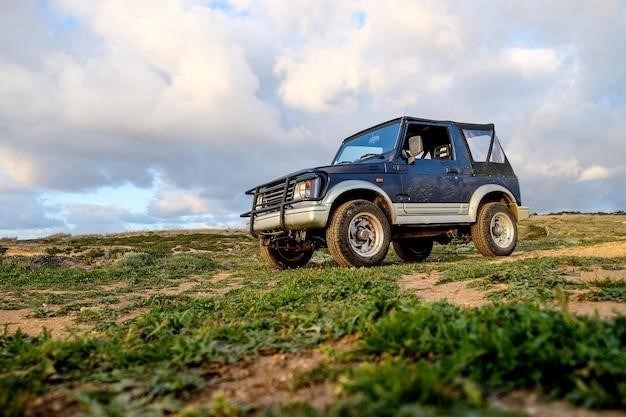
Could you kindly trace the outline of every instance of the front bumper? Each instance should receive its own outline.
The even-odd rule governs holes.
[[[284,226],[291,230],[317,229],[325,227],[330,213],[330,205],[317,201],[304,201],[297,203],[290,204],[293,207],[284,209]],[[279,230],[282,228],[280,211],[273,212],[253,214],[254,218],[252,230],[255,232],[259,232]]]
[[[529,218],[530,216],[528,207],[521,206],[517,206],[517,221],[523,220]]]

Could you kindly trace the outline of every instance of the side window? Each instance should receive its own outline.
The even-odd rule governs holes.
[[[419,155],[414,155],[417,160],[453,160],[454,156],[448,128],[444,126],[430,125],[415,123],[411,123],[407,129],[403,149],[408,150],[408,142],[411,137],[417,137],[421,138],[423,148]]]
[[[489,130],[462,130],[465,136],[468,144],[473,161],[478,162],[487,162],[487,159],[491,142],[491,138],[492,132]]]
[[[495,163],[503,163],[505,162],[505,158],[504,153],[498,139],[497,134],[494,139],[493,149],[492,150],[490,158],[490,162]]]

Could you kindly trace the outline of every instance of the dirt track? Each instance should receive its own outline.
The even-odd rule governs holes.
[[[490,303],[486,296],[488,292],[482,289],[472,287],[471,283],[477,280],[464,280],[439,284],[441,273],[434,271],[430,273],[418,273],[405,276],[401,279],[400,284],[403,288],[414,292],[422,299],[428,301],[436,301],[445,299],[454,304],[464,307],[475,307]],[[487,262],[496,263],[512,262],[523,259],[562,256],[599,257],[608,258],[626,257],[626,242],[609,242],[586,247],[577,247],[527,252],[517,252],[508,257],[495,259]],[[568,304],[568,310],[574,314],[587,315],[593,315],[597,313],[600,317],[612,317],[618,314],[626,314],[626,304],[614,301],[593,301],[579,300],[575,291]],[[579,270],[573,271],[573,280],[578,281],[590,281],[605,278],[616,280],[626,279],[626,269],[612,270],[601,270],[597,267],[590,270]],[[506,288],[505,284],[490,287],[490,291]]]
[[[498,259],[499,262],[508,262],[520,259],[554,256],[570,256],[593,257],[605,257],[607,258],[622,257],[626,256],[626,241],[620,242],[608,242],[590,246],[582,247],[574,247],[557,249],[541,250],[529,252],[517,252],[508,257]]]

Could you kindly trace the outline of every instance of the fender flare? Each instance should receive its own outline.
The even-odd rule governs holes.
[[[515,216],[518,218],[517,207],[516,199],[510,191],[506,188],[500,185],[494,184],[487,184],[479,187],[474,192],[470,200],[468,212],[471,222],[475,222],[477,217],[477,213],[481,200],[488,194],[494,192],[501,192],[506,195],[507,199],[509,200],[509,204],[513,210]]]
[[[392,225],[396,223],[396,211],[393,203],[391,199],[383,189],[373,183],[362,180],[347,180],[339,183],[330,188],[321,202],[329,207],[334,203],[334,201],[346,192],[362,190],[373,191],[382,197],[385,201],[390,209],[391,221]]]

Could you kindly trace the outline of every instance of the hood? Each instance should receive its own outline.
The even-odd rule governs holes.
[[[379,170],[384,172],[384,160],[378,160],[374,162],[369,161],[365,162],[337,165],[327,165],[304,169],[296,171],[261,184],[247,191],[246,193],[254,192],[255,188],[285,181],[289,177],[295,177],[310,173],[324,173],[328,175],[350,173],[368,173],[375,172]]]

